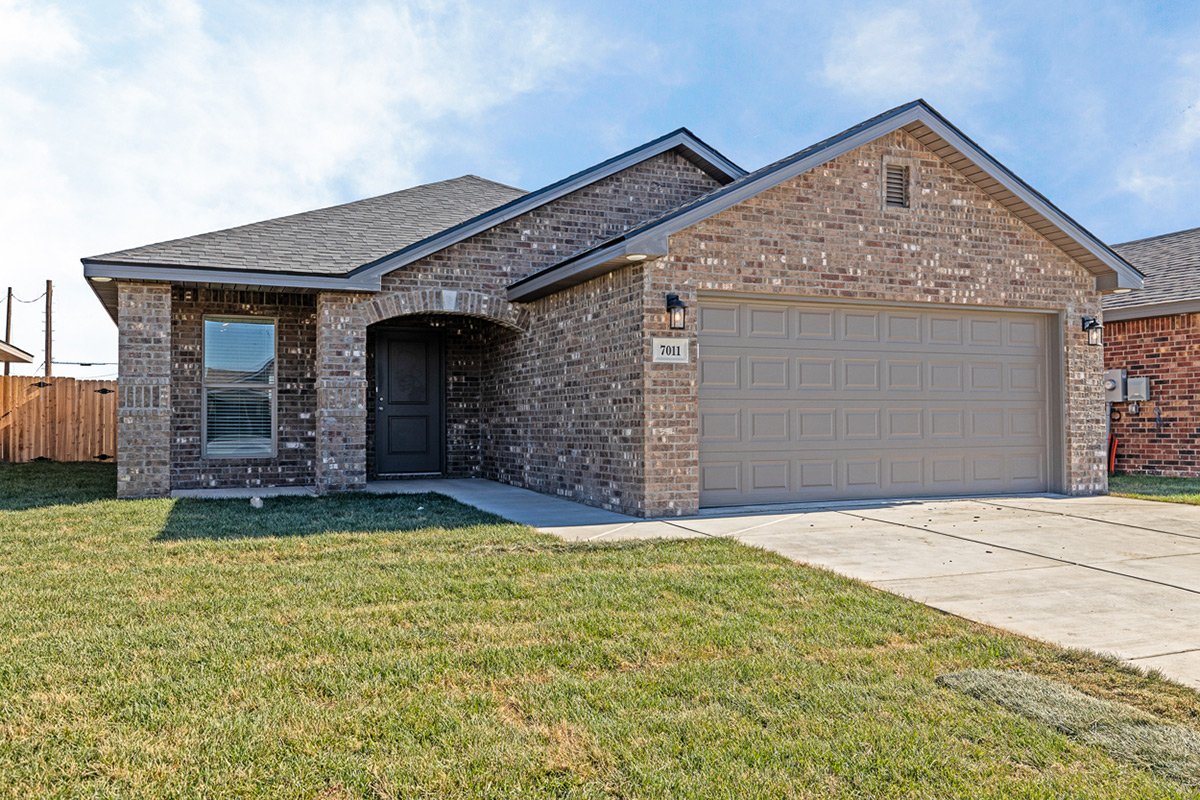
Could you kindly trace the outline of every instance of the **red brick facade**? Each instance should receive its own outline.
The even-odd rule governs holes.
[[[1120,416],[1111,422],[1111,431],[1119,440],[1115,469],[1122,472],[1193,477],[1200,476],[1200,367],[1200,314],[1177,315],[1110,322],[1104,328],[1104,356],[1106,368],[1125,368],[1129,377],[1148,377],[1150,381],[1150,400],[1141,403],[1136,415],[1127,402],[1111,406]]]
[[[693,337],[692,364],[652,364],[651,338],[668,335],[664,295],[677,292],[693,309],[701,295],[737,293],[1046,310],[1062,323],[1066,490],[1080,494],[1104,491],[1104,411],[1099,384],[1100,350],[1085,346],[1077,321],[1100,312],[1093,276],[908,135],[897,131],[671,236],[667,258],[628,266],[524,305],[506,301],[509,284],[716,187],[715,180],[677,154],[660,155],[386,275],[380,293],[321,292],[315,295],[257,295],[177,289],[167,299],[176,403],[167,402],[178,441],[172,452],[170,486],[308,482],[325,492],[361,488],[373,471],[372,326],[391,323],[440,327],[447,338],[447,475],[489,478],[644,517],[696,513],[699,498],[697,384],[693,318],[683,335]],[[281,420],[281,458],[272,463],[202,464],[195,444],[198,388],[195,326],[203,314],[250,307],[279,317],[296,358],[280,375],[296,392]],[[887,208],[880,201],[880,175],[885,158],[901,160],[912,168],[912,208]],[[167,484],[156,477],[152,483],[129,482],[124,495],[161,493]],[[130,342],[145,333],[121,321]],[[147,380],[164,372],[147,361]],[[130,284],[129,303],[142,290]]]

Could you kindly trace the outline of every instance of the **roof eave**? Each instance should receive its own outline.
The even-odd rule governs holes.
[[[244,287],[282,289],[296,289],[313,291],[328,290],[355,292],[379,292],[381,287],[379,278],[363,278],[344,276],[317,276],[286,273],[126,263],[82,259],[84,276],[112,319],[117,322],[115,282],[121,280],[139,280],[239,288]]]
[[[1102,318],[1105,323],[1112,322],[1183,314],[1200,313],[1200,298],[1186,300],[1174,301],[1104,309],[1102,313]]]
[[[665,240],[660,242],[642,241],[635,243],[622,239],[583,253],[572,260],[570,271],[546,270],[527,277],[509,286],[506,294],[510,302],[529,302],[555,293],[571,286],[626,266],[649,263],[667,255]]]
[[[32,363],[34,356],[4,340],[0,340],[0,363]]]

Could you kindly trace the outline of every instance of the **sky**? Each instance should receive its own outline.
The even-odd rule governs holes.
[[[1200,225],[1200,9],[1191,3],[1040,2],[646,2],[642,0],[485,2],[374,0],[336,2],[152,0],[125,3],[0,0],[0,298],[10,284],[19,299],[34,300],[54,280],[54,361],[116,362],[116,328],[82,277],[80,258],[382,194],[426,182],[473,174],[532,190],[684,125],[747,170],[757,168],[911,99],[924,98],[971,138],[1102,240],[1112,244]],[[12,343],[35,354],[34,364],[14,366],[15,374],[39,374],[44,354],[43,307],[35,303],[14,303]],[[116,377],[116,366],[53,365],[56,376]]]

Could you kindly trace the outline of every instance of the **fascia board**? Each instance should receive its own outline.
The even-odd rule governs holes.
[[[340,276],[311,276],[282,273],[179,267],[155,266],[101,262],[83,260],[85,278],[106,277],[117,279],[152,280],[181,283],[202,283],[262,286],[272,287],[377,292],[381,289],[378,278],[352,278]]]
[[[1196,313],[1200,312],[1200,299],[1105,309],[1102,313],[1102,318],[1104,323],[1119,321],[1185,314]]]
[[[987,172],[995,180],[1061,229],[1117,274],[1118,282],[1114,288],[1142,289],[1144,276],[1114,252],[1018,178],[1006,168],[960,133],[935,113],[920,108],[917,119]]]

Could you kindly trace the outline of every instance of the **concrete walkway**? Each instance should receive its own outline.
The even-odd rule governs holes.
[[[826,568],[957,615],[1042,640],[1109,653],[1138,666],[1157,669],[1178,682],[1200,689],[1200,507],[1107,497],[1073,498],[1050,496],[887,502],[711,510],[698,517],[642,520],[479,479],[376,482],[369,489],[386,492],[437,492],[572,541],[659,538],[726,537],[778,553],[793,560]]]

